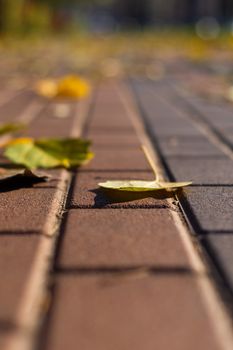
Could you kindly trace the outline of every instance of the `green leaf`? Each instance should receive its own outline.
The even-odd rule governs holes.
[[[11,124],[5,124],[0,126],[0,136],[4,136],[3,135],[19,131],[25,128],[25,125],[21,124],[13,123],[9,123]]]
[[[100,183],[98,184],[101,188],[115,190],[119,191],[138,192],[144,192],[159,191],[164,190],[168,191],[175,190],[182,187],[188,186],[192,184],[192,182],[159,182],[155,180],[151,181],[130,180],[127,180],[123,181],[108,181],[104,183]]]
[[[69,168],[76,167],[86,163],[93,157],[93,153],[89,152],[90,141],[75,138],[59,139],[42,139],[36,140],[29,138],[19,138],[9,143],[6,147],[4,155],[14,163],[23,165],[29,169],[62,167]]]

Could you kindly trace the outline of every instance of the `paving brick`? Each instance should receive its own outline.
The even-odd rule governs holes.
[[[123,133],[119,131],[117,132],[113,132],[111,131],[107,133],[108,132],[87,132],[85,136],[92,141],[92,142],[94,149],[97,148],[103,148],[107,149],[120,148],[126,149],[131,148],[133,149],[141,145],[138,137],[137,136],[134,132],[130,130],[131,131]]]
[[[111,128],[115,129],[119,128],[124,129],[134,128],[133,127],[132,123],[116,89],[110,87],[108,93],[101,94],[101,88],[97,94],[97,97],[95,105],[93,109],[92,115],[89,122],[89,129],[107,129]]]
[[[197,99],[190,97],[188,100],[203,116],[209,123],[217,128],[227,129],[233,127],[233,115],[232,108],[226,104],[220,104],[212,103],[209,101],[198,99]]]
[[[176,181],[193,181],[194,184],[213,184],[217,185],[222,184],[233,184],[233,161],[225,157],[221,158],[215,158],[201,157],[201,155],[198,159],[195,157],[176,157],[167,157],[166,162],[168,166]]]
[[[169,211],[165,209],[138,209],[91,210],[83,210],[77,209],[69,212],[64,235],[64,240],[62,244],[61,253],[57,265],[58,268],[100,268],[146,266],[159,267],[163,266],[170,267],[189,267],[188,259],[180,238]]]
[[[199,130],[195,128],[192,124],[185,121],[179,120],[172,120],[172,119],[162,124],[162,123],[152,120],[150,122],[150,126],[154,131],[158,138],[161,138],[169,136],[200,136],[201,134]]]
[[[207,156],[223,156],[224,158],[224,153],[213,144],[203,137],[170,137],[166,138],[159,138],[159,146],[161,151],[164,156],[194,156],[198,157]]]
[[[156,98],[149,104],[144,102],[142,108],[144,112],[144,116],[146,120],[148,129],[152,132],[159,138],[175,136],[202,136],[201,132],[189,121],[180,116],[177,112],[171,105],[162,103],[159,99],[156,104]]]
[[[14,235],[0,235],[0,274],[1,278],[0,299],[0,329],[2,324],[11,325],[13,326],[16,320],[15,319],[24,290],[27,284],[27,280],[29,276],[38,245],[39,241],[39,237],[32,235],[18,235],[17,230]]]
[[[28,128],[27,133],[32,137],[66,137],[70,135],[70,130],[71,130],[76,116],[74,113],[74,103],[66,103],[66,105],[70,110],[66,118],[61,118],[55,117],[55,109],[54,104],[48,105],[49,106],[42,111]]]
[[[2,106],[1,105],[0,111],[0,115],[1,123],[4,123],[16,120],[27,106],[29,102],[36,98],[35,97],[33,93],[28,91],[19,94],[11,100]]]
[[[86,350],[92,349],[125,350],[131,349],[138,350],[170,349],[177,350],[204,350],[208,349],[215,350],[220,349],[217,344],[215,333],[212,327],[212,321],[208,316],[202,301],[195,279],[189,276],[168,274],[160,274],[152,276],[144,276],[139,273],[135,275],[87,277],[65,276],[58,279],[53,312],[51,319],[51,327],[46,350],[62,350],[66,349],[73,350],[79,349]]]
[[[79,173],[74,183],[74,187],[68,202],[68,207],[101,208],[135,208],[139,207],[144,208],[149,208],[167,207],[167,202],[161,200],[161,193],[151,192],[144,194],[117,192],[106,192],[98,188],[98,183],[107,181],[108,180],[119,180],[136,179],[149,180],[153,179],[153,174],[150,172],[97,172],[91,173],[83,171]]]
[[[113,153],[111,149],[96,149],[94,158],[89,164],[85,166],[85,169],[92,170],[118,171],[122,170],[127,171],[136,170],[141,170],[145,171],[150,170],[150,167],[145,157],[145,156],[140,147],[133,149],[125,147],[127,148],[123,149],[115,149]]]
[[[222,136],[223,136],[226,141],[230,143],[233,148],[233,130],[228,130],[224,131],[222,130],[218,130]]]
[[[27,188],[13,189],[9,191],[1,190],[0,213],[0,223],[1,221],[0,233],[12,232],[40,232],[43,228],[48,213],[56,191],[60,172],[55,171],[50,173],[56,176],[46,183],[35,184],[33,188]]]
[[[222,233],[216,234],[209,234],[205,236],[204,241],[205,244],[211,255],[213,259],[218,265],[220,269],[224,274],[230,286],[232,291],[233,291],[233,253],[232,255],[233,249],[233,232],[226,234]]]
[[[196,187],[190,188],[185,192],[185,196],[188,201],[187,215],[190,217],[191,222],[195,223],[199,226],[200,230],[207,231],[231,231],[233,226],[233,218],[232,214],[233,208],[233,187],[209,186],[211,187]],[[191,214],[189,211],[191,208]]]
[[[93,114],[91,120],[90,118],[89,127],[91,129],[97,130],[100,129],[107,129],[111,128],[116,129],[118,128],[125,129],[133,128],[133,126],[123,106],[113,105],[109,107],[104,104],[99,107],[98,114],[97,112]]]

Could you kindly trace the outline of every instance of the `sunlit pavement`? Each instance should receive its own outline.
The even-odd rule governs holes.
[[[32,90],[37,78],[80,72],[80,65],[74,70],[74,64],[54,51],[56,62],[51,62],[49,69],[41,64],[33,66],[36,71],[26,72],[26,58],[22,66],[13,68],[20,73],[8,80],[7,68],[2,82],[3,90],[0,96],[1,122],[20,121],[29,124],[25,133],[32,137],[85,137],[92,140],[95,158],[77,171],[56,170],[48,171],[53,176],[49,182],[15,190],[1,189],[0,214],[0,271],[1,277],[0,300],[0,349],[44,349],[48,350],[79,349],[152,349],[232,349],[231,323],[233,278],[232,262],[233,234],[232,203],[233,176],[232,153],[233,108],[230,99],[230,82],[222,71],[220,59],[207,66],[204,59],[195,63],[168,53],[164,62],[159,54],[148,63],[144,55],[140,64],[140,54],[133,66],[129,52],[122,57],[103,57],[104,62],[93,72],[89,66],[82,71],[94,82],[92,92],[88,98],[76,102],[48,100],[37,96]],[[160,177],[172,181],[193,181],[192,186],[173,196],[146,195],[139,197],[118,197],[98,190],[98,182],[114,179],[153,179],[153,173],[141,149],[141,144],[146,145],[155,161]],[[12,55],[13,65],[18,60]],[[229,54],[222,62],[228,62]],[[226,68],[231,72],[231,63]]]

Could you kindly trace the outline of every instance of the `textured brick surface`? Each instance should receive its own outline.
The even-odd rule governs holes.
[[[213,184],[217,185],[222,184],[233,185],[233,163],[231,159],[225,158],[214,158],[210,159],[205,157],[194,158],[188,157],[172,157],[166,158],[166,162],[168,165],[171,172],[174,176],[177,181],[193,181],[194,184]]]
[[[114,87],[110,85],[109,90],[104,92],[101,88],[97,93],[96,101],[91,118],[89,122],[89,129],[93,130],[100,129],[105,130],[110,128],[115,129],[119,128],[122,129],[127,129],[132,128],[132,124],[127,114],[123,104],[117,91]]]
[[[143,113],[146,118],[149,130],[153,129],[153,133],[154,132],[158,138],[170,136],[202,136],[201,132],[193,125],[191,121],[186,120],[176,109],[172,107],[171,103],[167,102],[156,95],[157,93],[149,92],[146,94],[142,94],[138,96]]]
[[[53,200],[54,195],[57,187],[57,180],[51,178],[50,182],[37,184],[32,188],[22,188],[4,192],[1,193],[0,210],[0,220],[1,224],[0,229],[0,233],[13,232],[39,232],[43,227]],[[56,174],[59,178],[59,173],[55,171],[54,175]]]
[[[225,155],[208,139],[208,135],[201,134],[195,135],[197,130],[189,117],[199,116],[206,122],[211,135],[211,128],[215,128],[228,142],[232,144],[233,116],[232,108],[226,104],[218,104],[207,100],[186,96],[184,101],[172,98],[172,86],[166,92],[162,91],[161,93],[171,105],[170,109],[172,110],[172,104],[180,109],[185,117],[183,127],[177,117],[178,114],[168,115],[168,106],[164,107],[164,102],[156,111],[152,95],[159,102],[160,91],[151,85],[150,92],[147,96],[139,88],[140,98],[144,111],[144,115],[151,137],[158,142],[160,150],[171,174],[176,181],[193,181],[194,186],[184,190],[184,195],[180,197],[186,215],[195,232],[202,235],[200,243],[204,243],[207,253],[227,281],[228,285],[233,286],[232,253],[233,221],[232,217],[233,207],[233,161]],[[188,124],[196,130],[193,134],[187,129]],[[169,132],[174,135],[169,137]],[[185,135],[185,128],[188,134]]]
[[[225,231],[232,230],[233,224],[233,218],[232,214],[233,208],[233,187],[218,187],[212,186],[210,187],[193,187],[186,191],[186,197],[188,200],[188,205],[191,209],[191,216],[190,218],[192,224],[194,218],[201,230],[208,231]],[[188,217],[190,213],[188,208],[187,213]]]
[[[192,97],[188,99],[189,103],[196,108],[209,123],[215,127],[218,128],[224,129],[233,128],[233,114],[232,109],[230,105],[224,104],[211,103],[211,101],[209,101],[193,98]]]
[[[164,209],[144,210],[128,209],[118,210],[73,210],[69,212],[68,219],[65,230],[65,235],[61,250],[61,254],[57,266],[62,268],[115,267],[149,266],[156,267],[164,266],[173,268],[189,266],[186,254],[183,247],[178,233],[168,210]]]
[[[95,151],[95,156],[93,160],[85,167],[85,169],[98,170],[126,170],[124,171],[131,170],[150,170],[150,167],[140,147],[133,149],[125,147],[127,148],[123,149],[118,149],[114,150],[114,154],[110,149],[99,149]]]
[[[227,130],[223,132],[222,130],[219,130],[221,134],[227,142],[229,142],[233,148],[233,130],[230,131],[228,128]]]
[[[194,156],[198,157],[207,156],[224,156],[223,152],[205,138],[200,136],[201,137],[177,137],[163,138],[159,140],[159,146],[164,156],[189,156],[193,157]]]
[[[75,116],[74,111],[75,113],[74,103],[68,103],[64,104],[68,110],[67,118],[60,118],[56,117],[56,110],[59,109],[59,104],[49,104],[44,110],[42,110],[36,119],[26,132],[32,137],[65,137],[69,136],[71,130],[74,122]]]
[[[1,123],[8,122],[15,120],[19,117],[22,112],[35,97],[31,92],[24,92],[19,94],[14,98],[10,100],[2,106],[1,105],[0,112],[0,117]]]
[[[199,291],[192,277],[175,275],[160,274],[149,277],[142,275],[139,271],[139,274],[110,277],[78,277],[72,276],[62,277],[58,280],[52,317],[51,330],[46,350],[62,350],[66,349],[73,350],[80,349],[84,350],[95,349],[121,350],[138,349],[152,350],[156,349],[191,350],[204,350],[208,349],[215,350],[220,349],[217,345],[214,332],[202,303]]]
[[[16,314],[18,310],[24,290],[27,284],[27,280],[35,257],[39,241],[39,237],[32,235],[27,235],[23,236],[17,233],[17,230],[14,235],[0,235],[0,274],[1,278],[0,299],[0,329],[2,324],[14,324]]]
[[[126,132],[122,133],[121,131],[117,132],[111,132],[107,133],[102,131],[92,132],[87,132],[86,137],[92,141],[94,148],[94,149],[99,148],[108,149],[119,148],[126,149],[130,148],[134,149],[136,147],[140,146],[140,142],[137,136],[133,131],[134,130],[129,130],[129,132]]]
[[[231,287],[232,292],[233,290],[233,253],[232,255],[233,249],[233,232],[226,234],[220,232],[219,234],[210,234],[206,235],[204,241],[207,247],[207,248],[215,262],[217,262],[217,263],[220,268],[221,272],[223,272],[225,276],[226,279]]]
[[[132,128],[132,124],[128,117],[127,118],[125,110],[122,105],[121,107],[116,103],[110,104],[112,105],[106,105],[108,104],[104,103],[100,106],[99,111],[94,113],[89,123],[89,129],[92,130],[107,130],[110,128],[116,129],[125,130]],[[97,105],[96,109],[99,106]]]
[[[68,207],[105,208],[118,208],[122,207],[126,208],[149,207],[153,207],[158,208],[163,206],[167,206],[167,203],[161,199],[163,194],[156,192],[151,192],[139,194],[137,193],[132,193],[104,191],[98,187],[98,182],[104,182],[108,180],[130,180],[134,179],[143,180],[152,180],[154,175],[150,172],[133,171],[131,172],[84,172],[79,173],[75,180],[73,190],[68,201]]]
[[[180,120],[173,120],[172,118],[162,123],[152,119],[150,122],[150,126],[148,127],[153,127],[157,136],[159,139],[164,137],[171,136],[199,136],[201,135],[199,131],[193,127],[193,125],[188,123],[188,122]]]

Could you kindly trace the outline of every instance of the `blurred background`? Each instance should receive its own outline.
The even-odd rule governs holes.
[[[192,25],[202,18],[207,17],[215,19],[219,23],[231,27],[233,19],[233,0],[227,0],[139,0],[0,0],[0,29],[1,33],[19,33],[23,34],[38,31],[63,31],[68,29],[77,30],[84,30],[93,32],[125,30],[169,25]]]
[[[56,77],[69,74],[78,74],[86,77],[94,82],[100,79],[125,78],[130,76],[154,80],[163,79],[167,77],[180,80],[186,89],[209,98],[221,100],[233,100],[233,0],[47,0],[0,0],[0,85],[10,89],[19,89],[31,85],[39,79],[47,77]]]

